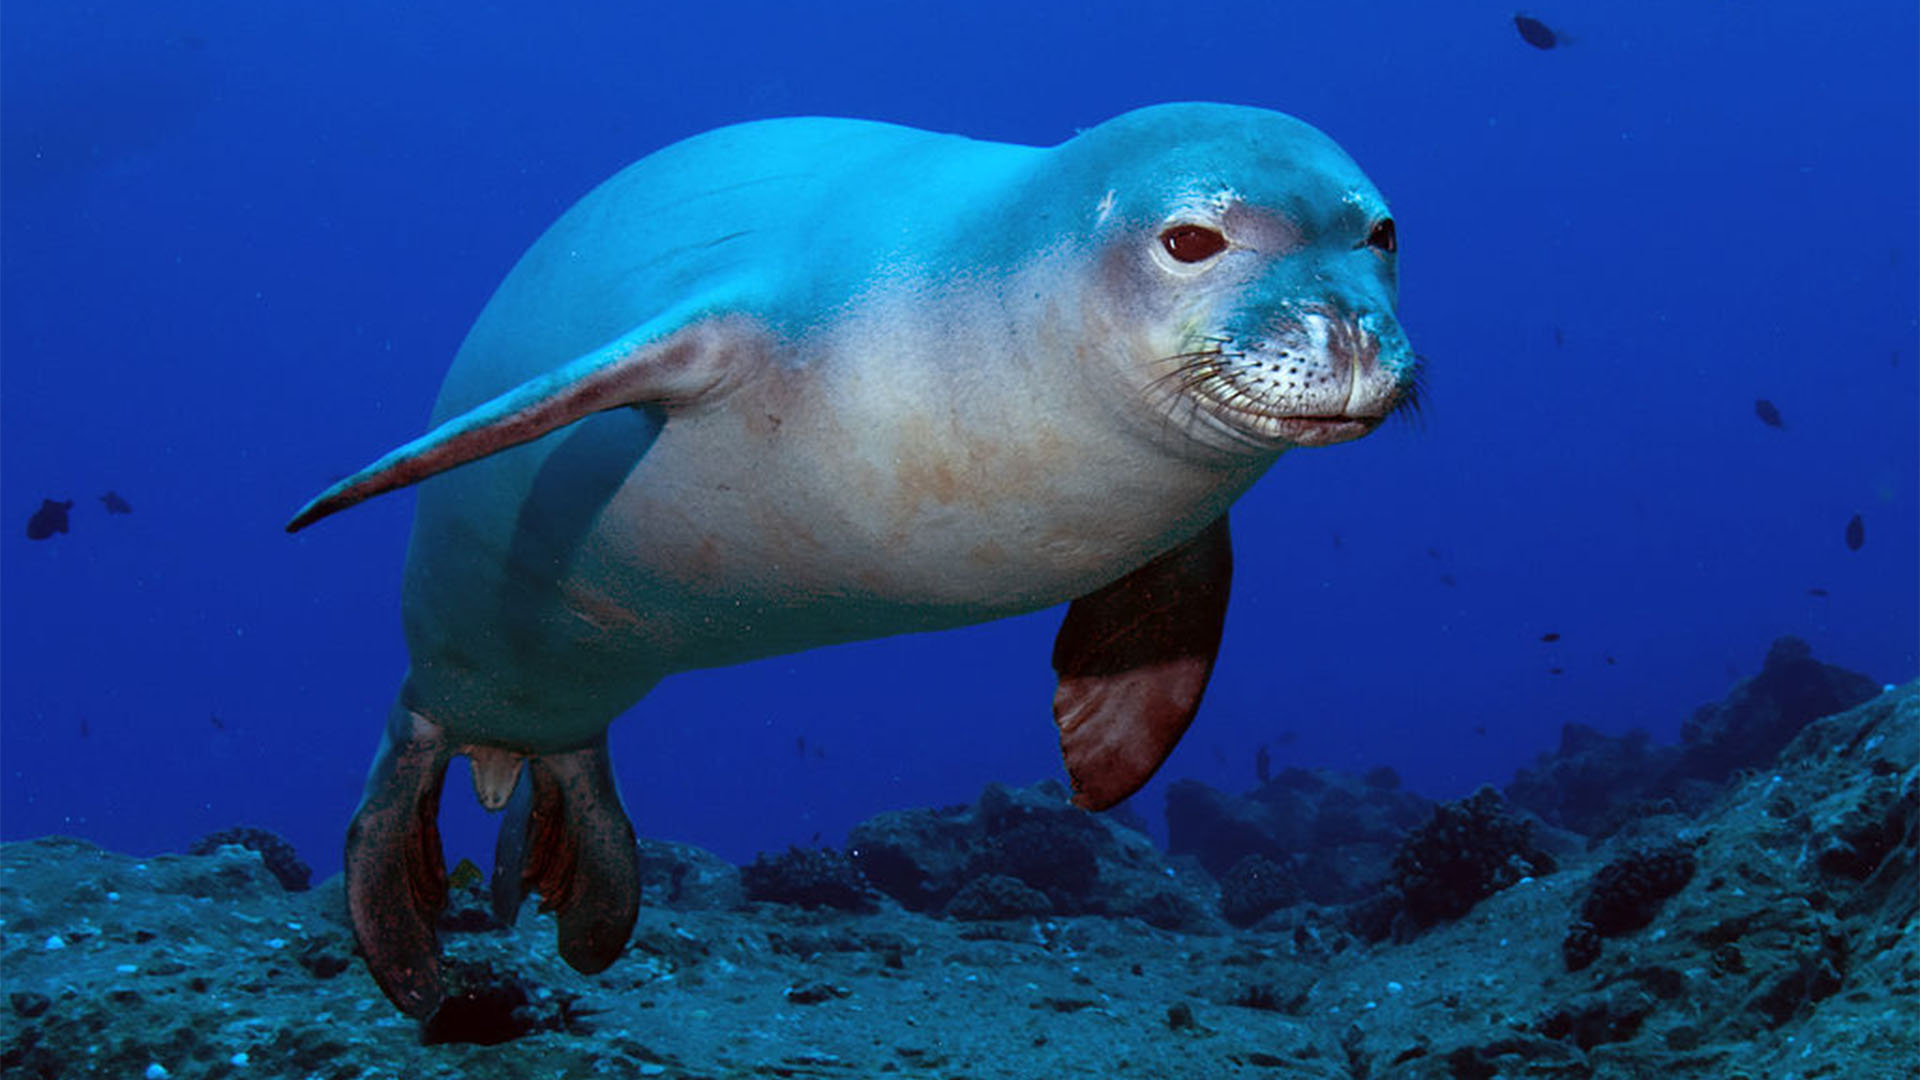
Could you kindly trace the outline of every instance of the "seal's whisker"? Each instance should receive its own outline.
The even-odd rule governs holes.
[[[1167,368],[1149,381],[1145,389],[1147,397],[1156,404],[1163,438],[1171,435],[1176,420],[1185,423],[1191,419],[1194,404],[1189,390],[1193,371],[1207,354],[1189,352],[1165,357],[1159,362]],[[1187,410],[1185,416],[1177,415],[1180,409]]]
[[[1225,349],[1236,339],[1222,335],[1201,335],[1200,340],[1214,343],[1211,347],[1165,356],[1159,362],[1166,369],[1148,382],[1147,393],[1159,401],[1163,431],[1170,430],[1178,422],[1187,422],[1204,413],[1239,443],[1257,447],[1265,444],[1257,433],[1243,430],[1248,417],[1269,422],[1284,419],[1260,387],[1247,382],[1238,364],[1247,358],[1246,351]]]
[[[1170,434],[1176,423],[1187,424],[1204,409],[1217,420],[1225,422],[1227,418],[1212,392],[1200,392],[1206,387],[1232,384],[1229,361],[1239,359],[1245,354],[1227,351],[1219,347],[1232,339],[1207,334],[1201,340],[1214,342],[1214,346],[1170,355],[1162,358],[1159,363],[1167,368],[1149,382],[1146,388],[1147,394],[1158,401],[1163,434]]]
[[[1225,371],[1218,361],[1234,357],[1216,348],[1170,355],[1159,362],[1170,367],[1148,383],[1149,392],[1159,392],[1172,383],[1178,384],[1173,392],[1177,394],[1189,391],[1204,380],[1221,376]]]
[[[1416,430],[1425,431],[1425,408],[1429,400],[1430,387],[1426,375],[1428,369],[1426,357],[1415,352],[1413,365],[1403,378],[1404,386],[1399,399],[1393,407],[1393,415]]]

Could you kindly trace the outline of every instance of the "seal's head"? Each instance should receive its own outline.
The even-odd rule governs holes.
[[[1395,317],[1397,245],[1394,222],[1381,195],[1348,156],[1326,136],[1301,121],[1268,110],[1208,104],[1176,104],[1134,111],[1084,133],[1054,151],[1054,167],[1067,173],[1088,204],[1073,210],[1074,247],[1093,246],[1083,317],[1098,330],[1082,340],[1126,344],[1085,358],[1094,368],[1120,368],[1134,414],[1145,415],[1161,435],[1211,453],[1270,455],[1290,447],[1326,445],[1363,436],[1412,399],[1418,363]]]

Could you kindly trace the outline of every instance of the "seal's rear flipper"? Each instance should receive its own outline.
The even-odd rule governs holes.
[[[529,886],[543,897],[540,910],[556,912],[561,956],[574,968],[589,975],[607,968],[624,949],[637,918],[639,899],[639,869],[635,835],[616,790],[603,735],[593,746],[577,751],[529,758],[511,798],[497,844],[492,890],[496,918],[510,926]]]
[[[396,702],[346,839],[345,864],[347,898],[357,944],[377,984],[397,1007],[416,1018],[428,1016],[443,1000],[435,923],[446,902],[448,885],[437,822],[440,793],[450,754],[439,727]]]
[[[301,509],[285,527],[289,533],[376,495],[416,483],[432,475],[533,440],[594,413],[633,405],[677,405],[695,401],[725,381],[740,358],[756,354],[754,331],[735,320],[704,319],[687,312],[669,312],[610,343],[516,387],[444,423],[331,486]]]
[[[1111,807],[1137,791],[1158,769],[1193,720],[1222,639],[1232,566],[1227,518],[1223,515],[1193,538],[1106,587],[1073,602],[1056,638],[1052,661],[1059,679],[1053,706],[1076,805],[1097,811]]]

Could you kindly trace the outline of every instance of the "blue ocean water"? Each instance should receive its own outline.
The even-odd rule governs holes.
[[[1920,668],[1920,394],[1915,7],[1622,3],[1529,9],[1564,35],[1552,51],[1528,45],[1501,4],[1289,3],[575,5],[539,16],[515,4],[23,3],[0,9],[0,517],[0,832],[9,839],[63,831],[136,853],[173,848],[235,823],[276,829],[328,874],[404,663],[397,595],[411,496],[386,496],[292,538],[280,526],[325,483],[421,432],[444,368],[493,286],[554,216],[619,167],[678,138],[739,119],[842,114],[1043,146],[1139,104],[1195,98],[1259,105],[1300,115],[1341,141],[1393,203],[1401,242],[1402,321],[1430,365],[1425,418],[1348,445],[1290,453],[1234,512],[1238,572],[1225,645],[1200,719],[1136,808],[1156,818],[1167,779],[1249,786],[1261,744],[1278,766],[1393,767],[1418,791],[1448,797],[1507,778],[1574,721],[1671,739],[1690,710],[1754,671],[1775,635],[1801,635],[1820,657],[1895,683]],[[984,783],[1060,775],[1049,704],[1054,612],[962,631],[841,647],[669,680],[614,728],[612,744],[628,808],[642,833],[696,843],[737,860],[791,843],[841,843],[849,824],[887,808],[968,801]],[[445,801],[449,860],[490,851],[491,832],[457,768]],[[31,541],[25,526],[43,499],[72,500],[71,532]],[[1774,403],[1784,427],[1761,422],[1756,400]]]

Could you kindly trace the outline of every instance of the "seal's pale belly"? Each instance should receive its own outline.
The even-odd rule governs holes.
[[[789,438],[752,439],[732,412],[673,423],[608,506],[569,586],[697,639],[690,650],[662,649],[661,660],[672,668],[708,666],[839,640],[962,624],[1051,605],[1088,592],[1186,537],[1195,526],[1162,513],[1121,520],[1112,507],[1134,496],[1148,506],[1190,506],[1219,476],[1185,477],[1162,468],[1147,477],[1122,453],[1097,461],[1106,444],[1089,445],[1050,430],[1011,429],[989,442],[925,417],[859,430],[805,430],[805,418],[782,424]],[[1185,479],[1195,491],[1182,500],[1164,498]],[[798,614],[791,629],[770,616],[787,608]]]
[[[410,560],[407,618],[414,663],[409,699],[464,737],[535,751],[578,744],[674,671],[720,666],[841,642],[956,627],[1048,607],[1085,594],[1176,544],[1219,513],[1260,471],[1223,486],[1220,470],[1170,464],[1150,447],[1105,428],[1084,429],[1064,412],[1060,424],[969,425],[941,404],[959,399],[1010,416],[1036,407],[1031,388],[1000,387],[948,365],[913,363],[897,342],[842,356],[841,378],[798,380],[778,368],[732,393],[723,405],[675,414],[622,481],[563,566],[545,554],[512,557],[524,514],[510,521],[485,510],[501,501],[472,495],[526,482],[528,447],[425,485],[415,549],[461,555]],[[916,404],[902,406],[900,379],[867,377],[847,355],[911,371],[945,374],[910,390]],[[1115,505],[1184,510],[1115,514]],[[810,400],[821,392],[835,395],[834,409]]]

